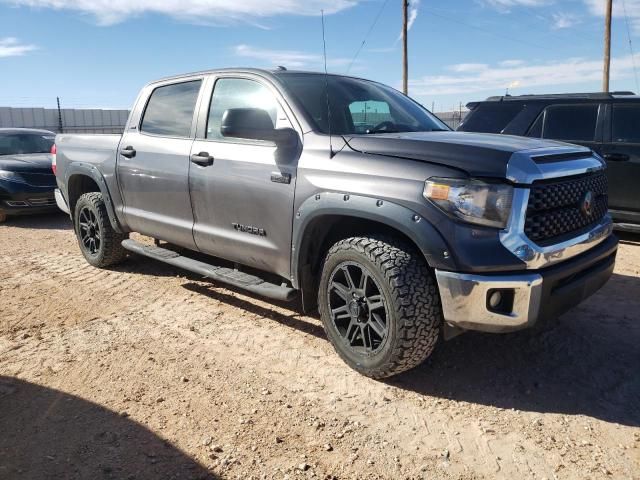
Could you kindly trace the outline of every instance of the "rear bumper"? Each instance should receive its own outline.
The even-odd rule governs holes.
[[[537,322],[557,317],[593,294],[607,282],[613,272],[618,243],[616,238],[611,234],[606,240],[581,255],[544,269],[519,273],[480,275],[435,270],[441,297],[444,319],[450,325],[467,330],[474,330],[497,333],[513,331],[533,326]],[[491,299],[498,292],[502,302],[492,304]]]

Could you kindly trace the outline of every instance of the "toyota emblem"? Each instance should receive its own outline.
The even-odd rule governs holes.
[[[589,192],[586,192],[582,200],[581,205],[581,211],[584,215],[588,217],[592,215],[593,211],[593,192],[591,191],[587,191]]]

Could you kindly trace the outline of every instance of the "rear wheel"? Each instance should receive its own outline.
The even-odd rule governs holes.
[[[438,340],[442,319],[439,296],[435,282],[423,257],[411,247],[403,242],[388,238],[353,237],[338,242],[329,251],[326,257],[321,278],[318,303],[323,323],[329,338],[338,353],[348,365],[363,374],[375,378],[388,377],[410,369],[420,364],[432,353]]]
[[[121,245],[122,240],[128,238],[128,234],[122,234],[115,232],[109,220],[102,194],[98,192],[91,192],[82,195],[78,200],[75,207],[74,218],[75,231],[81,251],[89,264],[98,267],[105,267],[119,263],[126,258],[127,252]]]

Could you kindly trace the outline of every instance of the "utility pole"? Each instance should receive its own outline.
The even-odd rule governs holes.
[[[604,59],[603,82],[603,87],[602,85],[603,92],[609,92],[610,66],[611,38],[612,5],[612,0],[606,0],[605,13],[605,24],[604,47]]]
[[[63,130],[63,126],[61,109],[60,104],[60,98],[58,97],[56,97],[57,101],[58,121],[59,134],[60,133],[64,133]]]
[[[408,52],[407,54],[408,46],[408,40],[407,36],[408,28],[408,0],[401,0],[403,8],[403,27],[402,31],[403,49],[403,92],[406,96],[408,93]]]

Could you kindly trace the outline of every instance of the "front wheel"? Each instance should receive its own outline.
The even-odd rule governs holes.
[[[98,192],[91,192],[81,195],[76,204],[74,214],[74,227],[81,251],[88,263],[96,267],[105,267],[119,263],[126,258],[127,252],[120,243],[129,236],[115,232],[109,220],[102,194]]]
[[[318,303],[325,330],[336,351],[349,366],[361,373],[372,378],[385,378],[408,370],[422,363],[433,351],[437,342],[442,322],[442,316],[437,286],[422,255],[410,246],[393,238],[371,237],[353,237],[338,242],[329,251],[325,259],[320,284]]]

